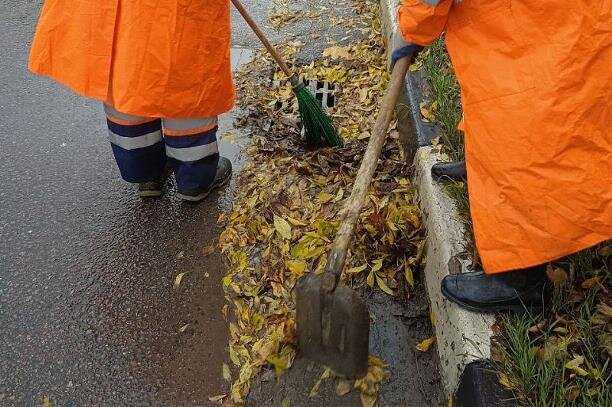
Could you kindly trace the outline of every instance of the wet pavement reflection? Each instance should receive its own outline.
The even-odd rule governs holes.
[[[174,198],[172,181],[163,199],[141,201],[132,185],[121,182],[110,151],[100,104],[78,97],[50,81],[30,75],[26,69],[28,46],[40,4],[20,2],[0,5],[0,45],[5,52],[0,61],[0,133],[3,139],[0,149],[0,344],[0,405],[39,405],[45,395],[60,406],[95,405],[209,405],[207,398],[227,391],[220,371],[226,358],[227,326],[221,313],[224,299],[220,281],[226,270],[220,253],[204,256],[203,248],[216,243],[221,230],[215,225],[221,209],[230,206],[233,185],[199,205],[182,204]],[[222,139],[220,150],[240,167],[242,158],[238,145]],[[220,135],[232,128],[233,117],[228,115],[222,118]],[[251,55],[248,50],[233,50],[236,65]],[[173,287],[177,273],[187,272],[178,290]]]

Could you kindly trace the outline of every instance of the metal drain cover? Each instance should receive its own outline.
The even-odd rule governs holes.
[[[335,84],[324,81],[320,81],[300,78],[324,108],[331,108],[336,106],[337,100],[336,96],[334,95],[334,91],[336,88]],[[285,103],[281,102],[277,102],[275,106],[275,110],[280,110],[285,107]],[[273,86],[277,87],[285,83],[274,79]]]

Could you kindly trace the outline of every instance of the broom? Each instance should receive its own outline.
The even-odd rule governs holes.
[[[231,0],[233,4],[278,64],[281,69],[289,78],[291,84],[298,101],[299,111],[305,131],[306,140],[309,145],[318,146],[325,143],[331,146],[343,146],[343,141],[334,127],[330,118],[323,109],[322,105],[314,96],[300,79],[291,70],[278,52],[270,42],[239,0]]]

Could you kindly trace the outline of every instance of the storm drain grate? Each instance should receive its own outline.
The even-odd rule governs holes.
[[[307,87],[321,104],[324,108],[331,108],[336,106],[337,99],[334,93],[336,86],[335,84],[324,81],[311,80],[300,78],[303,80]],[[275,106],[276,111],[285,108],[285,103],[281,102],[277,102]],[[273,81],[273,86],[277,87],[285,84],[287,82],[283,82],[276,80]]]

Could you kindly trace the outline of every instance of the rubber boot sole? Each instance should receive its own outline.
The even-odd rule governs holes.
[[[161,197],[163,194],[163,190],[158,190],[160,191],[139,191],[139,196],[142,198],[154,198]]]
[[[176,196],[183,201],[194,203],[198,203],[202,201],[208,197],[212,192],[225,186],[229,183],[231,179],[231,175],[220,183],[212,186],[210,189],[198,195],[193,196],[191,195],[187,195],[177,192]]]

